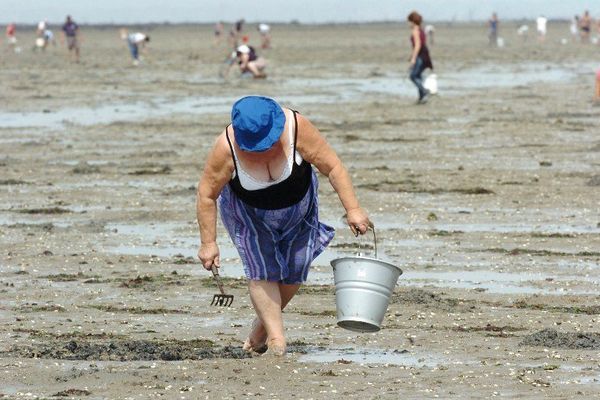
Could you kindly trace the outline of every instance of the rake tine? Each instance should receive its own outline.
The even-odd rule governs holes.
[[[233,303],[234,295],[227,295],[224,290],[223,285],[221,281],[219,276],[218,271],[215,265],[213,265],[211,271],[212,269],[213,276],[221,293],[213,295],[213,300],[211,303],[211,305],[225,306],[228,307]]]

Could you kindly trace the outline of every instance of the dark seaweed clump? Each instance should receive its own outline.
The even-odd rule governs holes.
[[[538,332],[525,336],[519,345],[524,346],[540,346],[550,348],[576,349],[591,350],[600,350],[600,333],[566,332],[559,332],[553,329],[545,329]]]

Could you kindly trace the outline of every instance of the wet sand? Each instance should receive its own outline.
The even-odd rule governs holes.
[[[116,30],[84,29],[81,65],[69,64],[62,48],[51,48],[44,54],[24,53],[0,58],[0,140],[3,150],[0,154],[0,398],[229,398],[489,398],[600,398],[600,193],[600,109],[590,102],[598,47],[559,43],[568,33],[568,25],[551,27],[547,43],[523,42],[508,23],[504,31],[505,49],[489,49],[484,27],[439,24],[432,52],[441,93],[425,106],[413,105],[416,94],[407,77],[408,29],[392,25],[274,26],[267,81],[252,81],[233,74],[226,82],[217,76],[228,49],[213,48],[210,28],[192,26],[152,28],[150,50],[141,67],[134,68]],[[239,259],[220,225],[219,233],[226,283],[235,300],[228,310],[208,306],[217,287],[195,260],[198,242],[194,205],[196,182],[214,138],[227,125],[230,106],[239,96],[256,93],[269,95],[308,116],[336,149],[351,172],[359,197],[377,226],[379,251],[404,270],[379,333],[359,335],[336,327],[334,290],[329,260],[368,247],[369,239],[355,240],[342,222],[343,211],[325,178],[321,180],[321,217],[338,230],[331,248],[315,261],[310,281],[284,312],[291,353],[284,358],[247,358],[240,349],[253,316]],[[21,45],[34,39],[22,34]]]

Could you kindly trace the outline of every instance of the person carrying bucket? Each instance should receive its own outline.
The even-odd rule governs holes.
[[[419,96],[417,104],[426,104],[431,93],[423,85],[422,73],[428,68],[433,69],[433,66],[426,43],[426,37],[425,33],[421,27],[422,21],[421,15],[414,10],[407,18],[411,25],[411,41],[413,49],[411,54],[409,71],[411,81],[414,83],[418,90]]]
[[[309,120],[295,111],[281,107],[274,99],[258,96],[248,96],[240,99],[233,105],[230,124],[218,137],[206,161],[197,191],[197,213],[201,242],[198,255],[205,269],[211,270],[213,265],[220,267],[219,248],[216,242],[217,202],[219,207],[221,218],[242,260],[252,302],[257,315],[243,347],[248,352],[268,352],[274,355],[284,355],[286,351],[282,314],[283,309],[306,280],[311,262],[325,249],[334,236],[334,229],[320,222],[318,211],[318,180],[313,166],[328,178],[346,211],[347,223],[354,234],[364,234],[372,224],[366,212],[361,208],[355,195],[350,176],[335,152]]]

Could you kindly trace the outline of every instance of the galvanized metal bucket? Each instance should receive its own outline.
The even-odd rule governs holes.
[[[337,325],[350,331],[361,332],[375,332],[379,331],[398,277],[402,274],[402,270],[393,264],[377,259],[377,242],[375,232],[373,228],[375,248],[375,258],[360,255],[339,258],[331,261],[334,272],[334,279],[336,290]]]

